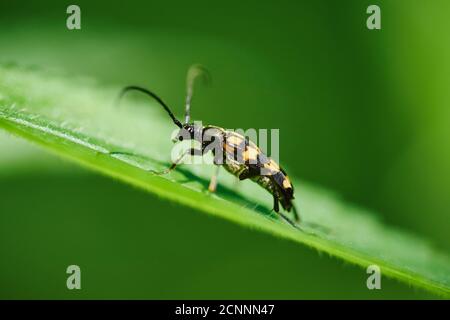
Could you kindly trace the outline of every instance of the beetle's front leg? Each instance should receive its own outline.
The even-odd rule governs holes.
[[[189,148],[191,149],[188,149],[184,152],[177,158],[175,162],[173,162],[171,166],[167,169],[163,171],[159,172],[152,172],[157,175],[161,175],[166,174],[170,172],[174,169],[175,169],[178,164],[182,161],[185,156],[189,154],[193,156],[202,156],[202,150],[194,148]]]

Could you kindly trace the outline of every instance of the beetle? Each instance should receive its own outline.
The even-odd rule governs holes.
[[[208,70],[200,65],[192,65],[189,69],[187,75],[187,91],[185,103],[185,117],[183,123],[177,119],[167,104],[155,93],[145,88],[133,85],[123,88],[119,96],[120,100],[128,91],[138,91],[151,97],[159,103],[166,111],[176,126],[180,129],[173,140],[175,142],[186,140],[195,140],[201,142],[201,148],[189,148],[174,161],[169,168],[156,174],[167,174],[179,165],[185,156],[202,156],[211,151],[214,157],[214,164],[218,166],[212,177],[208,189],[211,193],[216,191],[218,171],[221,165],[229,172],[241,180],[251,179],[269,192],[273,197],[273,210],[294,227],[300,222],[299,216],[293,202],[294,196],[294,188],[287,174],[278,164],[263,153],[258,146],[247,137],[232,131],[215,126],[203,126],[191,122],[190,112],[195,80],[201,77],[207,82],[210,78]],[[279,203],[288,212],[292,211],[295,222],[279,211]]]

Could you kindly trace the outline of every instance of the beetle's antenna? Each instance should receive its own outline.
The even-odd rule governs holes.
[[[137,86],[128,86],[124,88],[123,88],[119,95],[117,99],[116,104],[118,104],[120,100],[127,92],[132,91],[138,91],[148,95],[157,101],[167,112],[172,119],[175,124],[180,128],[182,127],[182,126],[181,122],[177,119],[171,111],[170,109],[164,101],[154,93],[147,89]]]
[[[189,123],[190,119],[190,109],[194,88],[194,84],[196,79],[200,76],[202,77],[205,84],[209,84],[211,81],[211,77],[207,69],[201,65],[195,64],[190,67],[187,74],[187,93],[186,97],[185,116],[185,124]]]

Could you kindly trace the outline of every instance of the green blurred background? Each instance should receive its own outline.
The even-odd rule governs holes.
[[[190,64],[198,62],[208,66],[213,76],[213,87],[197,89],[192,112],[195,119],[229,128],[280,128],[280,159],[291,175],[338,192],[347,201],[375,210],[385,222],[424,236],[441,249],[449,251],[450,167],[450,44],[448,37],[450,26],[448,1],[226,1],[130,1],[121,4],[104,1],[28,1],[1,1],[0,6],[0,61],[63,70],[76,75],[87,75],[103,83],[116,85],[139,84],[155,90],[181,114],[185,91],[185,72]],[[264,235],[168,202],[69,164],[2,133],[0,139],[0,298],[428,298],[433,296],[385,278],[380,292],[366,290],[366,271],[289,242]],[[65,268],[70,264],[79,264],[82,270],[82,290],[74,292],[65,288]],[[66,27],[66,9],[71,3],[81,6],[82,29],[70,31]],[[366,9],[371,3],[381,6],[382,30],[368,30]]]

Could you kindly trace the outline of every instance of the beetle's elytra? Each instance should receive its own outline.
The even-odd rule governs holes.
[[[126,92],[134,90],[147,94],[158,102],[167,112],[176,126],[180,128],[174,142],[187,139],[200,141],[201,149],[192,148],[188,149],[166,170],[160,174],[168,173],[180,163],[186,155],[201,156],[211,151],[218,169],[222,166],[229,172],[241,180],[251,179],[272,194],[274,202],[273,210],[288,222],[295,226],[294,222],[279,211],[279,203],[287,211],[293,213],[295,220],[299,223],[299,216],[293,203],[294,195],[294,188],[286,173],[278,164],[263,153],[256,144],[238,133],[215,126],[202,126],[190,122],[190,109],[195,79],[201,76],[205,79],[209,79],[209,74],[205,68],[199,65],[194,65],[189,68],[187,78],[187,90],[185,112],[185,120],[182,124],[174,115],[166,103],[154,93],[147,89],[136,86],[128,86],[123,89],[120,95],[121,98]],[[217,169],[210,182],[209,191],[215,192],[217,184]]]

